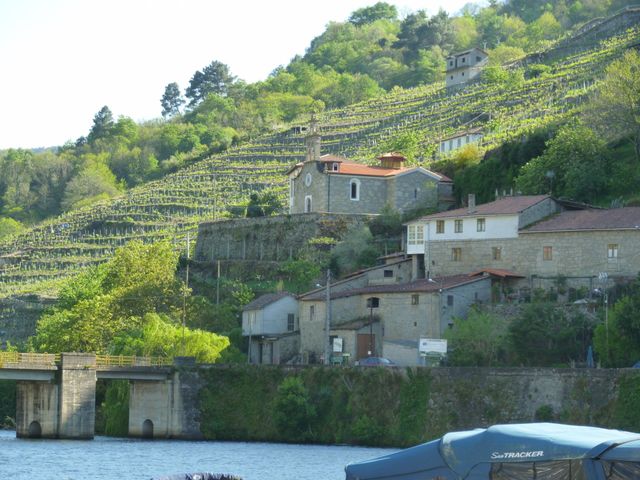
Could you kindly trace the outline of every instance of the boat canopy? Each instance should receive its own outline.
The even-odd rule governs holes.
[[[583,480],[613,478],[622,480],[640,477],[640,434],[592,427],[564,425],[549,423],[498,425],[485,429],[449,433],[439,439],[380,458],[346,466],[346,480],[426,480],[493,479],[526,480],[536,478]],[[603,471],[616,465],[620,468],[623,463],[624,472],[615,476],[603,476]],[[636,474],[623,474],[631,470]]]

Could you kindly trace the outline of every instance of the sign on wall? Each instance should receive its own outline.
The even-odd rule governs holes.
[[[419,352],[427,354],[443,354],[443,355],[447,353],[447,339],[433,339],[421,337],[419,341]]]

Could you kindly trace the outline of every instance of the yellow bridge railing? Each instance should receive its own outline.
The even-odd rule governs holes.
[[[97,368],[120,367],[151,366],[171,366],[173,363],[173,359],[169,357],[156,357],[113,355],[96,355],[96,364]],[[0,350],[0,368],[17,365],[55,366],[61,363],[61,354],[6,352]]]
[[[8,364],[27,364],[43,366],[54,366],[60,362],[60,354],[49,354],[31,353],[9,352],[2,351],[0,354],[0,368]]]
[[[119,367],[142,366],[169,366],[173,364],[173,359],[165,357],[154,357],[132,356],[96,355],[96,365],[99,367]]]

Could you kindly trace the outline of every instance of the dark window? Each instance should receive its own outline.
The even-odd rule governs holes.
[[[389,278],[393,277],[393,270],[385,270],[384,269],[383,274],[385,278]]]
[[[452,74],[450,78],[452,81],[454,77],[453,76]]]
[[[436,232],[437,234],[441,234],[444,233],[445,225],[445,221],[443,220],[437,220],[436,223]]]
[[[289,313],[287,317],[287,331],[294,331],[295,327],[295,316],[293,313]]]
[[[478,218],[477,221],[477,231],[480,232],[484,232],[486,223],[484,218]]]
[[[477,62],[481,61],[481,57],[480,56],[476,56],[476,62]]]
[[[462,63],[465,63],[466,62],[466,58],[464,56],[462,59]]]
[[[452,295],[448,295],[447,298],[447,305],[449,306],[453,306],[454,304],[454,296]]]
[[[454,227],[454,232],[457,233],[462,233],[463,231],[463,220],[455,220]]]
[[[413,294],[412,296],[412,300],[411,304],[414,305],[418,305],[419,303],[419,294]]]
[[[367,308],[378,308],[379,306],[379,298],[377,297],[371,297],[367,299]]]
[[[313,321],[315,318],[315,306],[313,305],[310,306],[310,312],[309,310],[310,316],[310,321]]]
[[[464,72],[461,72],[461,76],[464,76]]]

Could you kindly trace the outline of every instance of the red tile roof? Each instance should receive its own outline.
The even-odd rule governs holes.
[[[400,293],[429,292],[433,293],[437,292],[441,289],[445,290],[480,280],[480,278],[475,277],[471,277],[467,274],[462,274],[443,277],[437,277],[433,279],[421,279],[410,282],[394,284],[376,285],[339,291],[331,291],[331,299],[344,298],[352,296],[380,293]],[[309,293],[298,298],[303,301],[320,301],[326,299],[326,291],[323,289]]]
[[[546,220],[541,221],[525,229],[521,230],[521,233],[553,232],[562,231],[605,230],[609,230],[632,229],[640,231],[640,207],[624,207],[624,208],[601,210],[603,209],[571,210],[567,210],[553,216]]]
[[[530,196],[517,196],[505,197],[495,201],[477,205],[470,214],[468,207],[459,208],[425,216],[410,223],[422,220],[426,220],[442,218],[495,215],[512,214],[517,214],[538,203],[550,197],[547,195],[532,195]]]
[[[525,278],[525,276],[504,269],[488,268],[484,268],[477,271],[467,274],[471,277],[487,274],[498,277],[503,278],[509,278],[507,277],[516,278]]]

